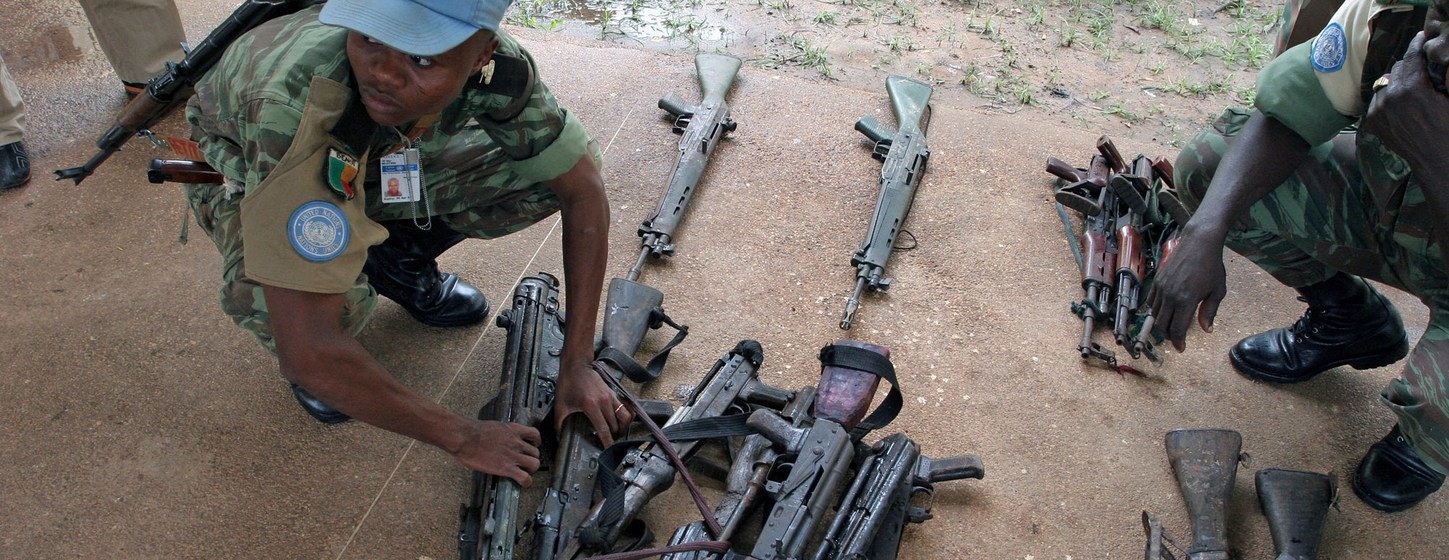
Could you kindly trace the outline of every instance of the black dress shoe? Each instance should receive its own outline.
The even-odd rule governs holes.
[[[1381,441],[1374,444],[1361,461],[1352,480],[1352,484],[1355,494],[1368,505],[1381,511],[1394,512],[1412,507],[1439,489],[1445,480],[1445,476],[1430,468],[1407,443],[1400,433],[1400,428],[1396,425]]]
[[[453,274],[440,273],[435,258],[466,237],[451,230],[435,219],[428,230],[419,229],[409,219],[381,223],[391,233],[383,243],[370,247],[364,270],[369,282],[378,293],[396,302],[422,323],[436,327],[457,327],[481,323],[487,316],[490,306],[482,293]]]
[[[30,180],[30,167],[28,155],[21,141],[0,146],[0,190],[6,190],[16,188],[24,185]]]
[[[1361,279],[1339,272],[1334,278],[1298,290],[1309,307],[1295,324],[1245,338],[1230,350],[1230,361],[1237,371],[1250,378],[1276,383],[1294,383],[1304,381],[1335,367],[1348,365],[1356,369],[1367,369],[1385,366],[1400,360],[1407,354],[1409,347],[1400,316],[1389,301]]]
[[[315,397],[296,383],[291,383],[290,387],[296,400],[305,412],[320,422],[330,425],[337,424],[349,421],[351,417],[333,408]]]

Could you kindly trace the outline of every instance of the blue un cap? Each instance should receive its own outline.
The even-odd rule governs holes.
[[[394,49],[417,56],[435,56],[456,47],[481,29],[496,31],[510,0],[329,0],[321,11],[319,19],[322,23],[346,28],[368,36]]]

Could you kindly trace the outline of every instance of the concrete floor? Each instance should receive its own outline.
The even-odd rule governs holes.
[[[358,423],[328,429],[307,418],[294,404],[270,357],[220,312],[216,302],[220,266],[214,248],[196,229],[189,245],[176,242],[186,212],[177,188],[145,184],[141,167],[157,153],[138,140],[80,187],[48,181],[49,170],[81,162],[124,98],[94,46],[67,60],[39,48],[57,28],[86,25],[78,9],[54,0],[36,0],[0,45],[30,104],[35,180],[26,188],[0,195],[0,306],[7,321],[0,342],[0,505],[0,558],[451,558],[455,552],[456,508],[467,492],[469,474],[442,452]],[[1172,354],[1144,380],[1083,366],[1073,350],[1081,327],[1066,305],[1079,296],[1078,274],[1047,198],[1046,155],[1084,161],[1097,134],[1054,115],[1005,115],[937,103],[929,132],[933,156],[909,223],[920,247],[892,258],[893,293],[866,299],[850,337],[891,347],[908,406],[887,432],[905,431],[931,456],[977,453],[988,467],[986,480],[941,484],[935,497],[935,519],[908,530],[901,558],[1139,558],[1143,544],[1140,510],[1151,510],[1180,538],[1188,522],[1161,446],[1167,429],[1218,426],[1242,431],[1250,461],[1240,470],[1229,529],[1242,558],[1271,558],[1271,542],[1252,489],[1252,472],[1271,466],[1336,473],[1346,494],[1329,517],[1322,558],[1442,558],[1449,501],[1442,493],[1405,514],[1377,514],[1348,493],[1346,483],[1360,456],[1394,421],[1376,394],[1398,370],[1334,371],[1301,386],[1272,387],[1231,374],[1224,351],[1241,336],[1290,322],[1302,311],[1290,292],[1237,256],[1227,257],[1232,291],[1213,334],[1194,333],[1187,354]],[[677,257],[646,269],[641,280],[666,292],[666,308],[693,331],[647,396],[663,397],[696,382],[718,356],[744,337],[759,340],[765,349],[764,379],[792,388],[815,382],[817,347],[843,335],[835,324],[853,280],[849,257],[863,236],[879,166],[850,125],[864,113],[890,122],[884,87],[866,92],[745,67],[730,97],[739,129],[717,152],[679,236]],[[610,275],[624,275],[637,253],[636,223],[654,210],[677,143],[654,103],[667,90],[697,99],[692,60],[520,31],[554,92],[604,144],[613,220]],[[502,354],[502,331],[490,325],[448,331],[423,327],[386,301],[361,339],[402,382],[468,415],[492,394]],[[441,261],[501,303],[522,274],[562,271],[553,219],[505,239],[461,244]],[[192,0],[180,2],[194,39],[228,10]],[[696,514],[674,498],[646,516],[661,534]],[[1172,154],[1172,148],[1126,129],[1111,131],[1125,153]],[[1394,293],[1415,338],[1428,319],[1423,307],[1402,293]],[[160,129],[181,134],[185,123],[173,116]]]

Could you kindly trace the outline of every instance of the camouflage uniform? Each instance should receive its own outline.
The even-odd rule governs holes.
[[[316,293],[345,294],[344,328],[356,334],[374,309],[376,294],[361,271],[369,246],[380,243],[388,234],[378,222],[403,219],[436,220],[469,237],[487,239],[516,232],[558,211],[561,203],[543,183],[565,173],[586,153],[600,163],[597,148],[576,118],[561,107],[535,75],[533,59],[513,40],[502,33],[495,60],[512,57],[524,71],[509,77],[473,81],[430,125],[405,132],[371,122],[357,97],[345,49],[346,30],[317,22],[318,6],[264,24],[231,45],[218,65],[198,84],[186,114],[207,161],[228,178],[225,185],[187,185],[187,198],[198,223],[218,247],[223,261],[221,305],[237,324],[253,333],[267,350],[276,352],[261,283]],[[407,142],[421,151],[423,201],[383,205],[376,157],[399,150]],[[345,169],[355,161],[356,180],[366,179],[355,191]]]
[[[1297,288],[1319,283],[1340,271],[1381,282],[1418,296],[1431,310],[1430,323],[1401,374],[1382,391],[1382,400],[1397,416],[1404,436],[1427,464],[1442,473],[1449,473],[1449,318],[1449,282],[1440,249],[1432,243],[1432,229],[1444,217],[1434,216],[1409,165],[1370,134],[1341,132],[1360,118],[1372,95],[1371,83],[1403,55],[1409,40],[1423,27],[1424,9],[1400,5],[1380,5],[1368,0],[1348,0],[1316,40],[1291,48],[1265,68],[1258,78],[1257,109],[1289,127],[1311,144],[1310,161],[1251,208],[1248,216],[1232,227],[1226,246],[1256,263],[1284,284]],[[1200,204],[1218,164],[1251,112],[1231,108],[1181,152],[1176,165],[1176,180],[1189,207]]]

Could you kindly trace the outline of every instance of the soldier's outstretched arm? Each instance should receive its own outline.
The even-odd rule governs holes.
[[[1222,258],[1225,239],[1232,224],[1247,215],[1250,207],[1287,179],[1306,160],[1310,146],[1301,136],[1271,116],[1255,111],[1222,158],[1199,207],[1181,231],[1179,244],[1171,259],[1163,263],[1147,301],[1157,322],[1178,352],[1186,350],[1185,338],[1195,314],[1200,328],[1209,333],[1219,305],[1226,294],[1226,277]]]
[[[267,302],[282,374],[337,410],[361,421],[441,448],[470,469],[510,478],[526,486],[539,465],[539,433],[533,428],[520,425],[467,419],[415,394],[394,379],[341,325],[344,304],[343,295],[314,293],[264,285],[263,290]]]
[[[602,178],[591,156],[586,152],[569,171],[545,183],[560,200],[563,230],[563,248],[566,312],[564,349],[561,358],[559,387],[554,406],[554,419],[560,429],[566,416],[576,412],[584,414],[599,435],[605,448],[613,444],[612,434],[619,434],[632,420],[632,415],[620,405],[620,400],[592,368],[595,325],[600,301],[608,247],[607,243],[609,208]]]

